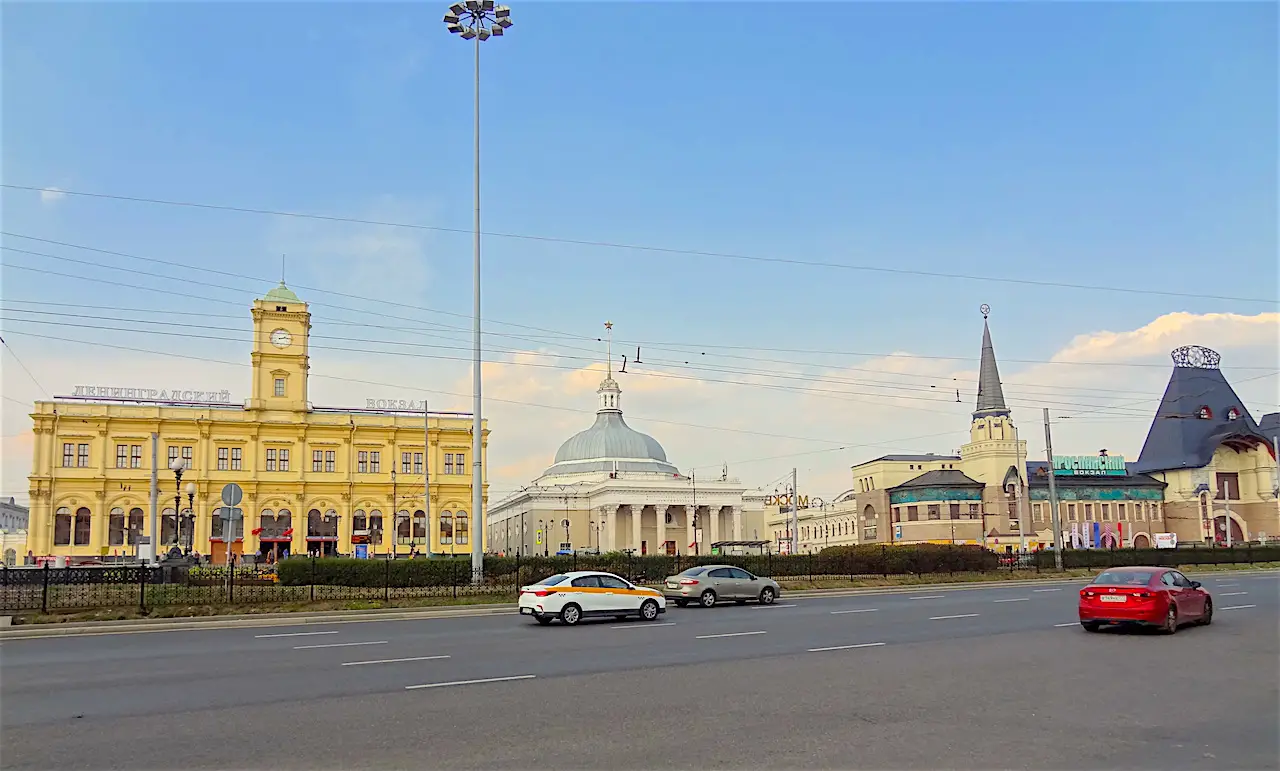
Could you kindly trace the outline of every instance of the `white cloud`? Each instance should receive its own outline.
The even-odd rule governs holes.
[[[59,188],[55,187],[48,187],[40,190],[40,198],[43,204],[52,204],[58,201],[65,199],[66,193]]]

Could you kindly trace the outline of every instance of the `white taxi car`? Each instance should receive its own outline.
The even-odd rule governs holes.
[[[518,603],[520,614],[531,616],[540,624],[545,625],[557,618],[566,625],[577,625],[583,618],[612,616],[621,620],[634,615],[651,622],[666,611],[666,599],[660,591],[635,585],[613,574],[593,571],[573,571],[551,576],[536,583],[521,588]]]

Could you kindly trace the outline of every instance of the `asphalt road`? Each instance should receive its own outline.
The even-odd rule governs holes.
[[[603,621],[572,628],[539,626],[513,615],[201,630],[5,641],[0,648],[0,768],[494,768],[1049,768],[1259,769],[1277,766],[1280,726],[1280,582],[1276,575],[1219,575],[1204,579],[1219,608],[1213,626],[1184,629],[1173,637],[1139,633],[1085,634],[1075,622],[1076,584],[948,590],[788,601],[769,607],[672,608],[657,623]]]

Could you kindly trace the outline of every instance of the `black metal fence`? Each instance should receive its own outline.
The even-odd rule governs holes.
[[[519,588],[556,573],[574,570],[596,570],[614,573],[636,583],[653,585],[690,567],[703,564],[730,564],[777,580],[816,583],[906,575],[991,573],[998,571],[1053,571],[1053,552],[997,553],[977,547],[922,544],[913,546],[866,545],[828,549],[816,554],[728,556],[593,555],[485,557],[483,575],[473,580],[469,558],[439,558],[382,560],[300,557],[269,565],[151,567],[136,563],[60,568],[49,567],[0,567],[0,611],[39,611],[44,613],[109,608],[137,608],[144,612],[165,606],[305,606],[316,603],[366,601],[373,603],[420,598],[438,598],[448,601],[489,596],[515,596]],[[1280,562],[1280,546],[1248,546],[1212,549],[1066,550],[1063,567],[1098,569],[1122,565],[1181,565]]]

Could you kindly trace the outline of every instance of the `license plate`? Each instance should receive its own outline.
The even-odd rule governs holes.
[[[1104,595],[1100,598],[1102,602],[1119,603],[1127,602],[1127,595]]]
[[[673,583],[668,583],[666,584],[667,588],[676,589],[680,585]]]
[[[520,614],[527,615],[533,615],[533,609],[526,607],[521,607],[519,610]]]

